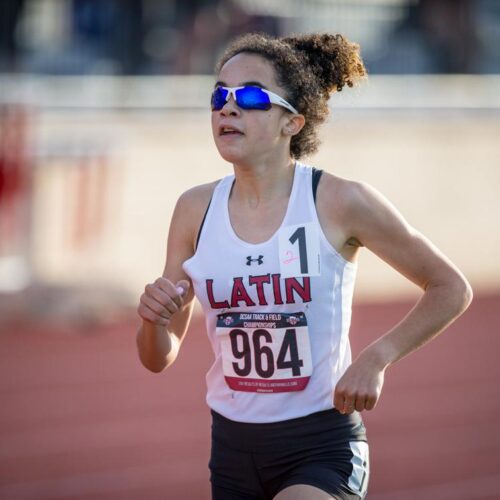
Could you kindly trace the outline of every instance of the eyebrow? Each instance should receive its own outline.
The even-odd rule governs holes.
[[[267,87],[261,83],[257,81],[247,81],[239,84],[238,86],[255,86],[260,88],[267,89]],[[214,88],[216,88],[220,86],[226,87],[228,86],[225,82],[221,81],[217,81],[214,86]]]

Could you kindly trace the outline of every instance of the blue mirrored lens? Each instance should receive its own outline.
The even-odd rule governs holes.
[[[211,102],[211,106],[212,110],[218,110],[222,109],[226,102],[228,91],[221,87],[217,87],[214,91],[212,95]]]
[[[271,103],[268,95],[264,92],[258,87],[253,87],[249,86],[243,88],[236,91],[236,99],[238,106],[244,109],[250,109],[267,110],[271,108]]]

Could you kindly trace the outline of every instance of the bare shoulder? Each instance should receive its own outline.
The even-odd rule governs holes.
[[[200,210],[204,212],[212,196],[214,190],[219,181],[219,180],[193,187],[184,192],[178,199],[177,206],[184,211],[188,211],[191,215],[195,215]]]
[[[371,229],[376,230],[381,226],[394,225],[410,229],[408,224],[395,207],[381,192],[368,183],[347,179],[324,172],[318,187],[318,200],[326,213],[331,215],[344,230],[348,238],[362,246],[366,245],[363,241]]]
[[[193,187],[182,193],[177,202],[174,213],[174,220],[181,220],[184,224],[196,226],[196,223],[201,221],[209,203],[215,188],[219,181],[215,181]]]
[[[177,201],[172,218],[171,225],[177,236],[183,235],[185,240],[194,246],[198,231],[211,198],[214,190],[219,180],[193,187],[182,193]]]
[[[329,206],[330,208],[334,208],[342,214],[352,211],[354,209],[360,209],[363,204],[369,203],[369,199],[375,197],[381,197],[381,195],[377,190],[367,183],[344,178],[327,172],[323,172],[318,188],[318,196],[321,196],[322,203]]]
[[[354,228],[352,224],[352,206],[356,198],[356,192],[359,188],[359,183],[327,172],[323,172],[317,189],[316,198],[316,208],[320,224],[327,239],[334,249],[346,260],[352,262],[356,262],[358,258],[360,247],[365,246],[360,239],[356,237]]]
[[[355,206],[361,203],[362,193],[364,187],[362,183],[331,174],[327,172],[323,172],[318,187],[316,201],[317,210],[320,222],[330,242],[343,255],[350,260],[355,260],[355,256],[353,252],[353,247],[358,247],[365,246],[353,235],[352,221],[353,213]]]

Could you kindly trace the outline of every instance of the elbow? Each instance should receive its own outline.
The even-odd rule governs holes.
[[[160,332],[153,330],[153,336],[148,337],[147,334],[143,328],[139,328],[136,337],[136,342],[139,360],[144,367],[149,371],[153,373],[161,373],[175,362],[180,348],[180,342],[176,335],[168,331]],[[150,329],[149,334],[152,334]]]
[[[441,298],[444,309],[445,307],[449,312],[450,316],[455,319],[466,311],[473,299],[473,290],[467,279],[458,270],[446,279],[444,279],[439,283],[435,283],[425,288],[426,291],[435,290],[440,290]]]
[[[153,373],[161,373],[167,367],[167,363],[157,364],[143,359],[139,356],[140,361],[143,367],[147,369],[149,371]]]
[[[136,338],[137,351],[139,360],[143,367],[153,373],[160,373],[171,364],[175,358],[171,354],[163,355],[155,345],[148,344],[145,340],[143,330],[139,328]]]
[[[151,367],[153,368],[148,368],[149,371],[156,374],[163,372],[163,370],[166,368],[164,367]]]
[[[473,290],[469,282],[466,281],[466,291],[464,296],[465,300],[464,302],[465,304],[464,310],[468,308],[471,303],[473,299]]]
[[[453,293],[456,299],[457,308],[458,315],[462,314],[470,305],[473,299],[473,290],[469,282],[463,275],[459,275],[454,282],[453,287]]]

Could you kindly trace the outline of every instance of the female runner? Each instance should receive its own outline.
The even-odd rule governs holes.
[[[233,42],[220,59],[211,103],[213,136],[221,157],[232,164],[235,173],[215,182],[190,189],[179,198],[171,222],[164,275],[146,287],[137,310],[143,321],[136,337],[140,359],[146,368],[157,373],[174,363],[187,330],[195,295],[202,305],[215,360],[207,375],[207,400],[212,416],[212,448],[209,466],[214,500],[247,499],[357,499],[366,497],[369,473],[369,456],[365,429],[359,412],[374,409],[381,393],[386,368],[436,336],[468,307],[473,293],[465,277],[436,247],[405,221],[395,207],[371,186],[319,171],[297,161],[318,148],[317,128],[327,117],[329,95],[366,77],[358,46],[339,35],[303,35],[277,39],[252,33]],[[348,337],[357,257],[361,246],[365,246],[422,289],[422,295],[410,313],[393,328],[363,350],[352,363]]]

